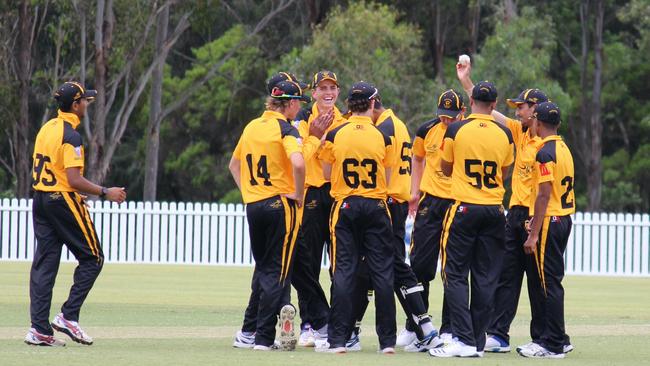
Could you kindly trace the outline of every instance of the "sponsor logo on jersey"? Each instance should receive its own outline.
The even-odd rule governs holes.
[[[546,166],[545,163],[541,163],[543,164],[540,164],[540,173],[543,177],[544,176],[550,175],[550,172]]]
[[[432,144],[434,145],[428,146],[426,147],[426,151],[430,153],[433,153],[437,151],[438,149],[438,145],[436,144]]]

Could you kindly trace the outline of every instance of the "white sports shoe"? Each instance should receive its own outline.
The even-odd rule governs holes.
[[[573,345],[569,343],[569,344],[564,345],[563,347],[563,351],[564,353],[568,353],[574,350],[574,346]]]
[[[547,358],[558,359],[565,358],[565,353],[555,353],[537,344],[534,344],[528,347],[523,348],[518,352],[521,356],[529,358]]]
[[[484,347],[485,352],[502,353],[506,353],[511,351],[510,345],[502,338],[495,335],[488,335],[486,338],[485,349]]]
[[[433,330],[430,334],[426,336],[421,340],[416,339],[413,343],[403,348],[405,352],[425,352],[432,348],[436,348],[439,342],[437,339],[439,339],[437,331]]]
[[[522,350],[526,348],[528,348],[532,346],[537,345],[535,343],[531,341],[532,342],[527,343],[523,345],[517,346],[516,350],[518,353]]]
[[[271,346],[257,345],[253,345],[255,346],[251,349],[258,351],[273,351],[278,350],[280,349],[276,343],[275,343]]]
[[[284,351],[291,351],[295,350],[296,345],[297,341],[295,334],[294,327],[294,319],[296,314],[296,310],[294,306],[290,304],[286,304],[288,305],[284,305],[280,311],[280,335],[279,337],[280,349]]]
[[[417,337],[415,332],[411,332],[403,328],[397,337],[396,344],[397,347],[405,347],[412,344],[413,342],[417,341]]]
[[[253,348],[255,345],[255,334],[253,333],[250,335],[245,335],[240,329],[236,334],[233,344],[233,347],[237,348],[248,349]]]
[[[52,328],[58,331],[66,334],[74,341],[81,344],[88,345],[93,345],[93,338],[86,334],[76,321],[69,321],[64,318],[62,313],[59,313],[54,319],[51,324]]]
[[[29,345],[41,346],[45,346],[62,347],[66,345],[65,341],[57,339],[53,336],[41,334],[33,328],[31,328],[25,337],[24,342]]]
[[[395,349],[392,347],[388,347],[381,349],[381,353],[384,354],[391,355],[395,354]]]
[[[331,353],[342,354],[347,352],[346,348],[344,347],[330,347],[330,344],[326,341],[322,342],[317,342],[315,348],[315,352],[322,353]]]
[[[346,343],[345,349],[349,352],[357,352],[362,350],[361,344],[360,342],[360,338],[359,334],[354,331],[353,332],[350,338]]]
[[[310,327],[301,331],[300,338],[299,336],[298,342],[298,346],[307,347],[314,347],[315,345],[315,341],[313,331]]]
[[[476,347],[466,345],[462,342],[457,340],[451,340],[453,341],[444,344],[443,346],[429,350],[429,355],[436,357],[441,357],[445,358],[452,357],[481,357],[482,355],[477,351]]]

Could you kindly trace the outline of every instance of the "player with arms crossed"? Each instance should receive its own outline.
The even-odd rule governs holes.
[[[537,338],[533,338],[534,342],[518,348],[519,354],[525,357],[542,358],[564,358],[566,341],[564,318],[564,290],[561,282],[564,276],[564,255],[572,225],[571,214],[575,213],[574,180],[574,167],[572,155],[566,144],[557,133],[561,119],[560,109],[553,103],[546,102],[537,105],[533,116],[538,136],[541,138],[536,155],[531,200],[531,216],[530,233],[524,245],[524,250],[527,255],[526,266],[538,272],[538,276],[532,276],[531,280],[538,283],[534,288],[539,292],[533,299],[539,303],[533,305],[542,310],[534,315],[539,318],[532,320],[541,326],[541,335]]]
[[[441,262],[445,295],[450,311],[450,322],[453,339],[439,348],[429,350],[430,355],[437,357],[482,357],[485,343],[485,336],[490,308],[501,268],[505,221],[502,202],[505,191],[503,181],[509,166],[514,162],[514,148],[512,136],[508,129],[496,123],[490,114],[496,105],[497,91],[492,83],[484,81],[474,86],[470,99],[472,111],[467,120],[453,124],[448,128],[443,141],[441,169],[445,175],[453,177],[451,192],[455,201],[447,210],[441,242]],[[471,303],[468,277],[471,273]]]
[[[229,167],[234,179],[241,191],[246,209],[252,253],[256,263],[251,288],[260,291],[256,332],[238,332],[237,337],[252,343],[253,349],[265,351],[274,348],[276,316],[280,313],[280,345],[283,350],[294,350],[296,342],[293,326],[296,311],[292,304],[281,304],[283,295],[290,284],[293,252],[302,212],[301,208],[303,199],[305,168],[298,131],[287,121],[294,118],[301,106],[300,102],[309,101],[298,83],[291,81],[283,81],[276,84],[267,100],[266,109],[262,116],[248,123],[244,130],[234,151]]]
[[[361,256],[365,257],[375,291],[376,317],[376,326],[381,352],[389,354],[394,353],[396,336],[395,303],[393,292],[394,268],[394,250],[390,218],[386,202],[388,178],[392,172],[389,167],[394,164],[395,154],[389,138],[379,131],[371,119],[378,90],[366,81],[353,84],[348,94],[348,107],[353,114],[347,122],[326,134],[325,144],[318,155],[323,162],[323,169],[326,179],[331,177],[332,187],[331,193],[335,201],[330,217],[332,290],[331,309],[328,330],[328,342],[315,350],[319,352],[346,353],[345,345],[354,325],[353,298]]]

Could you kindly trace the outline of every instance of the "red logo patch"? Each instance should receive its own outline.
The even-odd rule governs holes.
[[[550,175],[550,172],[546,166],[545,163],[541,163],[543,164],[540,164],[540,174],[543,176]]]

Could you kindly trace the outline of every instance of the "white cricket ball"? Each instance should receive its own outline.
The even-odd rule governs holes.
[[[470,64],[470,57],[468,55],[464,54],[459,56],[458,62],[463,65],[467,65]]]

